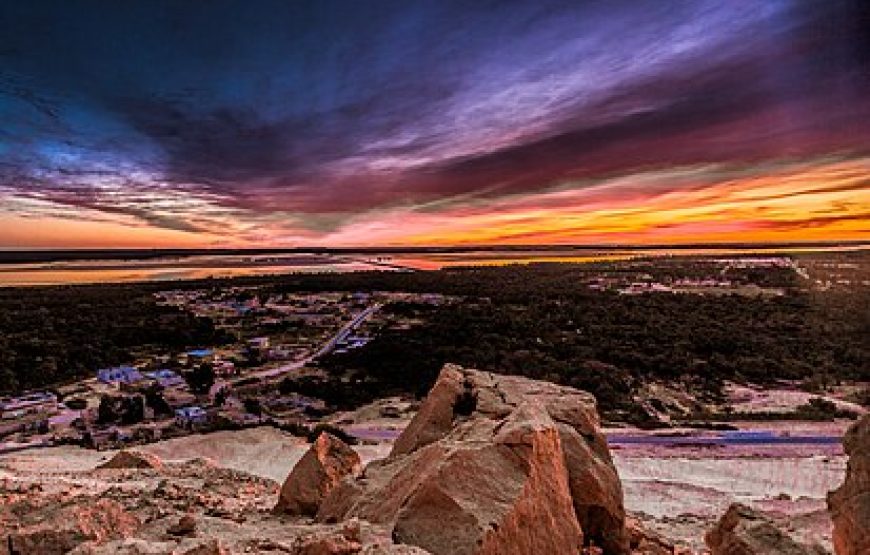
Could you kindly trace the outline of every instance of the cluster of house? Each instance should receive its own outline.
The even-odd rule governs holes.
[[[637,295],[649,293],[680,293],[727,292],[737,288],[738,283],[718,276],[726,270],[715,270],[716,276],[709,276],[698,278],[678,278],[666,277],[657,281],[651,274],[643,273],[631,276],[632,281],[628,281],[627,276],[597,276],[589,278],[585,283],[589,289],[601,291],[614,290],[623,295]],[[792,266],[790,259],[771,258],[769,259],[737,259],[733,261],[725,259],[714,261],[727,267],[743,268],[759,266],[764,267],[775,267]],[[744,293],[752,293],[753,283],[739,286],[748,290]]]
[[[729,268],[771,268],[775,267],[782,268],[794,268],[797,264],[792,258],[779,256],[777,257],[754,257],[732,258],[718,258],[714,261]]]
[[[148,384],[155,383],[162,387],[164,398],[174,411],[176,423],[183,427],[192,427],[206,422],[207,416],[205,409],[195,404],[196,398],[187,391],[188,385],[185,379],[175,371],[168,369],[161,369],[143,372],[132,366],[119,366],[111,368],[100,369],[97,373],[97,379],[104,384],[116,386],[122,391],[134,393]],[[187,352],[188,356],[201,360],[213,355],[212,351],[203,349]]]
[[[702,287],[728,287],[732,286],[732,281],[726,279],[722,280],[714,278],[695,279],[687,278],[679,279],[674,281],[674,286],[679,287],[687,287],[691,288]]]
[[[356,335],[350,335],[336,341],[334,350],[331,352],[338,354],[346,353],[351,350],[359,348],[364,346],[371,341],[371,337]]]
[[[148,382],[155,382],[163,388],[185,388],[187,384],[186,380],[180,375],[174,371],[169,369],[161,369],[153,371],[142,372],[134,366],[119,366],[118,367],[108,368],[98,370],[97,375],[97,380],[105,384],[117,386],[121,389],[125,389],[125,386],[131,386]]]
[[[655,282],[633,282],[627,286],[618,290],[619,293],[625,295],[634,295],[655,292],[674,292],[673,288],[667,285]]]
[[[255,288],[238,287],[219,290],[179,291],[166,291],[158,294],[162,302],[181,307],[197,315],[211,318],[220,326],[230,329],[244,329],[254,327],[259,334],[271,327],[280,328],[289,323],[296,323],[308,331],[301,340],[292,342],[282,341],[277,346],[266,336],[255,337],[248,339],[239,354],[245,355],[253,362],[293,360],[302,357],[320,342],[317,332],[328,335],[343,324],[348,315],[372,302],[373,293],[364,292],[331,292],[272,294],[265,295]],[[364,346],[370,339],[357,334],[353,337],[344,338],[335,348],[339,353]],[[424,301],[439,305],[443,299],[441,295],[430,295]],[[222,370],[216,367],[219,374]]]
[[[641,274],[636,277],[637,281],[626,284],[624,278],[598,276],[591,278],[586,282],[589,289],[601,291],[615,289],[619,294],[628,295],[634,295],[653,292],[675,292],[671,286],[653,281],[653,276],[646,274]]]
[[[58,401],[57,396],[49,392],[31,392],[24,395],[13,397],[0,397],[0,419],[5,420],[10,420],[19,418],[29,415],[47,415],[56,413],[58,410]]]
[[[101,369],[97,371],[97,378],[101,383],[117,385],[138,383],[145,379],[141,372],[137,368],[130,366],[117,366],[119,367]]]
[[[239,316],[247,314],[259,308],[260,304],[257,296],[242,300],[235,297],[244,290],[240,288],[230,288],[223,292],[220,299],[209,299],[206,291],[192,290],[176,290],[160,292],[157,296],[164,302],[176,306],[188,306],[199,311],[207,311],[212,314],[235,315]]]
[[[182,427],[186,427],[191,428],[205,423],[208,419],[208,415],[205,409],[199,406],[189,406],[176,409],[174,410],[176,424]]]

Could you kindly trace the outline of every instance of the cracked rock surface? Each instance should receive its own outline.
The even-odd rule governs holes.
[[[845,452],[849,456],[845,481],[840,487],[828,494],[828,505],[834,523],[833,542],[837,555],[861,555],[870,553],[870,414],[863,417],[848,429],[843,441]]]
[[[397,542],[419,546],[435,554],[467,554],[576,553],[584,546],[598,546],[606,553],[627,553],[628,545],[621,486],[600,427],[594,397],[582,391],[514,376],[503,376],[447,364],[414,419],[397,440],[388,458],[371,463],[359,478],[346,480],[325,499],[317,515],[322,523],[356,517],[388,526]]]
[[[68,446],[0,459],[0,555],[72,553],[78,555],[223,555],[241,553],[308,555],[432,555],[620,554],[630,552],[650,555],[670,552],[667,543],[635,526],[627,533],[621,487],[602,433],[593,396],[578,390],[518,377],[503,376],[448,365],[389,455],[359,471],[360,457],[336,438],[323,434],[311,447],[289,437],[273,446],[278,453],[306,449],[282,487],[271,479],[220,466],[205,458],[180,460],[128,451],[111,456]],[[225,436],[216,435],[173,439],[175,449],[183,439],[199,444]],[[262,445],[253,445],[252,458],[263,455]]]

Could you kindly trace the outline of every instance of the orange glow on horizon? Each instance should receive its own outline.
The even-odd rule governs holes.
[[[787,165],[730,173],[719,168],[686,168],[637,174],[593,183],[569,184],[541,192],[449,203],[435,209],[398,208],[350,216],[332,231],[316,232],[291,226],[279,214],[245,220],[245,214],[235,215],[202,232],[166,229],[126,216],[121,217],[83,211],[74,218],[35,214],[0,213],[0,248],[187,248],[275,246],[386,246],[535,244],[669,244],[737,242],[741,243],[870,240],[870,157]]]
[[[831,163],[807,169],[781,171],[754,177],[726,180],[695,189],[673,191],[643,199],[614,200],[605,202],[585,202],[583,190],[548,193],[559,198],[561,206],[542,208],[512,206],[508,203],[489,212],[457,219],[455,228],[421,233],[407,237],[407,244],[526,244],[580,243],[667,244],[734,242],[758,242],[838,241],[870,239],[870,160]],[[540,204],[548,200],[546,192],[530,202]]]

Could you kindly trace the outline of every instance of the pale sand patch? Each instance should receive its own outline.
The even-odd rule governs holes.
[[[181,437],[130,448],[153,454],[167,462],[180,462],[199,458],[206,459],[217,466],[245,472],[282,483],[293,467],[309,448],[309,444],[303,439],[271,427],[259,427],[235,431],[225,431]],[[8,469],[14,472],[39,473],[88,472],[107,460],[117,451],[96,451],[73,446],[60,446],[23,451],[0,456],[0,469]],[[365,464],[376,458],[384,458],[389,452],[391,444],[383,444],[354,446]]]
[[[627,510],[639,511],[658,517],[688,513],[702,515],[719,515],[732,502],[752,503],[785,495],[795,499],[811,500],[816,503],[801,503],[801,510],[823,508],[825,495],[842,482],[845,472],[846,457],[766,458],[762,459],[744,458],[735,459],[723,458],[699,459],[675,458],[625,457],[616,451],[614,459],[623,483]]]
[[[195,458],[206,458],[218,466],[234,469],[277,481],[281,484],[311,445],[303,439],[271,427],[258,427],[235,431],[224,431],[167,440],[141,447],[142,450],[153,454],[167,461],[189,460]],[[390,446],[372,445],[358,445],[353,448],[358,452],[365,465],[374,458],[381,458],[389,452]]]
[[[0,467],[10,469],[14,471],[54,473],[88,471],[109,459],[114,452],[101,452],[74,446],[65,445],[61,446],[33,449],[0,455]]]
[[[729,403],[735,412],[752,413],[759,412],[782,413],[789,413],[804,405],[814,398],[820,397],[835,404],[839,409],[853,412],[857,414],[863,414],[867,409],[855,403],[840,398],[846,389],[829,393],[811,393],[796,388],[767,388],[759,386],[750,386],[733,383],[726,383],[724,390],[729,399]]]

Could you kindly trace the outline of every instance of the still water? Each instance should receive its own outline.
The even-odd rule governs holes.
[[[586,250],[470,251],[457,253],[359,254],[292,254],[239,256],[235,255],[176,256],[141,260],[91,260],[0,265],[0,286],[47,285],[175,280],[296,273],[345,272],[372,270],[435,270],[448,267],[467,266],[490,266],[547,262],[561,262],[578,263],[652,256],[750,254],[768,255],[804,251],[808,249],[786,248],[721,249],[710,248],[687,250]],[[854,250],[855,247],[843,248],[834,247],[826,249],[815,248],[810,250]]]

